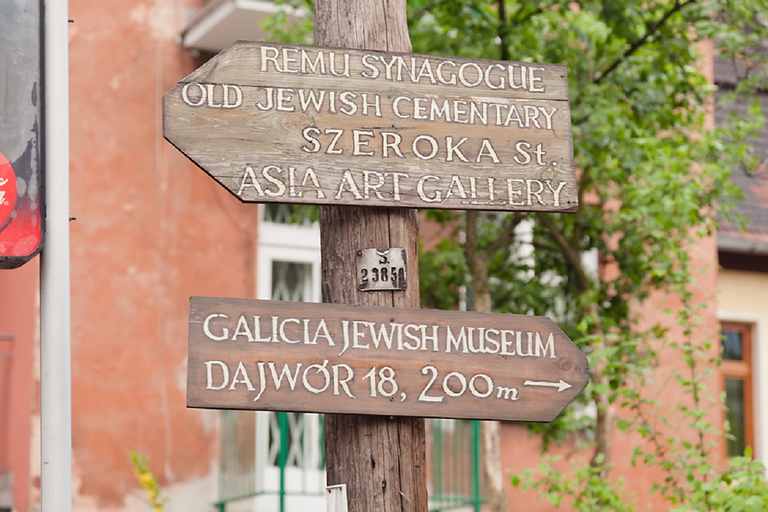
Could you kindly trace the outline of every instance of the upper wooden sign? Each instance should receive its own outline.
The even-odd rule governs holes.
[[[187,403],[189,407],[392,415],[425,417],[530,421],[552,421],[583,389],[589,381],[588,359],[549,318],[541,317],[398,308],[384,308],[241,299],[192,297],[190,307]]]
[[[348,50],[257,42],[236,42],[191,74],[164,96],[164,134],[166,139],[242,201],[361,205],[428,208],[571,212],[578,208],[565,66]]]

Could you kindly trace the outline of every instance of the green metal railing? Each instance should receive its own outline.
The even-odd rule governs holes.
[[[428,427],[429,511],[446,511],[454,509],[471,507],[474,512],[479,512],[484,501],[482,483],[480,476],[480,423],[476,421],[432,419],[426,421]]]
[[[219,500],[215,505],[220,512],[225,512],[228,503],[270,495],[278,497],[275,512],[285,512],[290,496],[320,496],[324,494],[322,485],[307,481],[310,468],[314,474],[325,467],[324,452],[324,416],[318,416],[314,435],[308,435],[307,417],[293,413],[274,413],[270,418],[268,437],[257,447],[255,431],[257,427],[256,416],[251,413],[223,410],[221,418],[222,442],[220,460]],[[429,419],[427,425],[429,510],[435,512],[448,511],[460,508],[479,512],[484,501],[484,492],[480,471],[480,424],[476,421]],[[264,467],[259,466],[267,465],[278,472],[277,486],[269,487],[264,484]],[[297,473],[302,473],[300,486],[296,479]],[[259,449],[267,453],[256,454]]]
[[[324,452],[324,416],[317,417],[319,432],[315,439],[310,439],[307,430],[306,415],[279,412],[270,417],[270,422],[260,427],[269,429],[265,445],[256,447],[256,414],[236,411],[222,411],[221,422],[221,438],[219,488],[219,501],[213,505],[221,512],[226,512],[227,504],[268,495],[277,496],[277,507],[274,512],[285,512],[287,508],[287,499],[292,496],[324,496],[324,485],[309,481],[307,469],[321,470],[325,467]],[[264,485],[265,464],[278,471],[277,485],[274,489]],[[288,476],[291,471],[294,475],[298,472],[302,473],[300,484],[289,485]],[[310,450],[318,456],[313,464],[308,457]],[[257,457],[257,449],[265,451],[261,457]],[[309,446],[315,441],[319,442],[319,446]]]

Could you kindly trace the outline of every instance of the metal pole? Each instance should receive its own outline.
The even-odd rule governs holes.
[[[70,512],[72,508],[71,401],[70,273],[69,236],[69,101],[68,78],[68,0],[44,0],[44,62],[45,162],[46,236],[41,258],[41,346],[40,353],[41,375],[41,512]]]

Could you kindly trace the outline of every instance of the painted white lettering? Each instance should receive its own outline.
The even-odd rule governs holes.
[[[299,49],[295,48],[282,48],[283,73],[297,73],[300,71],[293,66],[297,63],[297,58]]]
[[[439,147],[437,140],[433,137],[429,135],[418,135],[414,140],[412,144],[412,152],[419,158],[423,160],[429,160],[435,157],[438,151]],[[431,151],[428,153],[422,153],[419,148],[419,144],[422,140],[427,142],[431,147]]]
[[[524,184],[524,179],[514,179],[508,178],[507,180],[508,200],[509,204],[515,206],[525,206],[527,202],[523,201],[517,202],[515,199],[516,196],[520,196],[524,193],[522,189],[518,190],[513,188],[513,183],[517,183]]]
[[[365,70],[361,72],[361,76],[365,78],[375,79],[379,76],[380,72],[378,68],[373,64],[368,61],[373,60],[375,61],[378,60],[378,56],[368,54],[364,54],[361,59],[363,66],[370,72],[367,75]]]
[[[494,164],[499,164],[500,160],[494,148],[489,139],[484,138],[481,143],[481,147],[479,151],[476,158],[475,163],[480,163],[483,156],[490,157]]]
[[[427,180],[433,180],[438,181],[441,179],[437,176],[431,175],[424,175],[418,180],[417,185],[417,192],[420,198],[425,202],[433,203],[436,202],[441,202],[442,198],[442,194],[439,190],[435,191],[431,197],[427,195],[424,189],[424,185]]]
[[[254,339],[244,315],[240,315],[237,325],[231,339],[233,341],[237,341],[237,336],[245,336],[248,342],[253,342]]]
[[[453,348],[456,352],[463,353],[468,353],[467,336],[464,325],[461,327],[457,337],[454,335],[450,325],[446,325],[446,352],[450,353]]]
[[[236,390],[236,384],[245,384],[248,391],[256,391],[248,375],[245,367],[241,360],[240,362],[239,360],[237,368],[232,378],[231,384],[228,389],[231,390]]]
[[[539,71],[545,71],[545,68],[537,67],[533,67],[529,69],[530,83],[529,92],[546,92],[546,88],[544,85],[536,86],[537,82],[543,82],[543,78],[536,73]]]
[[[452,61],[441,61],[437,68],[437,77],[440,82],[445,85],[457,85],[457,80],[455,71],[449,73],[449,78],[446,79],[445,75],[443,71],[443,66],[451,66],[455,69],[457,67],[456,63]]]
[[[370,141],[366,140],[362,140],[361,137],[367,137],[371,138],[374,137],[374,132],[369,130],[363,130],[353,129],[353,150],[352,154],[355,156],[373,156],[375,151],[362,151],[361,147],[367,147]]]
[[[316,174],[313,168],[308,167],[304,174],[301,184],[302,187],[313,188],[316,195],[318,199],[324,199],[326,196],[320,185]],[[299,197],[303,197],[303,194],[308,191],[302,190],[298,195]],[[307,185],[309,181],[312,185]]]
[[[343,149],[339,148],[338,150],[335,145],[337,144],[344,131],[343,129],[329,129],[324,130],[324,133],[329,134],[333,134],[334,136],[325,153],[328,154],[343,154]]]
[[[225,327],[222,328],[220,335],[216,335],[211,332],[210,327],[210,322],[215,318],[221,318],[228,319],[227,315],[214,313],[206,317],[203,323],[203,330],[206,336],[210,339],[216,341],[222,341],[228,339],[229,335],[229,330]]]
[[[478,86],[483,80],[483,73],[479,65],[473,62],[469,62],[462,64],[459,68],[459,81],[466,87],[472,88]],[[471,82],[468,78],[467,68],[472,68],[473,72],[468,75],[475,74],[475,81]]]
[[[453,161],[454,155],[458,157],[461,161],[469,163],[469,161],[461,151],[459,148],[462,144],[468,140],[467,137],[462,137],[457,144],[453,145],[453,137],[447,136],[446,139],[446,150],[447,152],[446,161]]]
[[[286,187],[282,180],[272,175],[271,172],[274,172],[279,175],[284,171],[281,168],[273,165],[263,167],[262,171],[262,175],[267,181],[276,186],[275,190],[265,189],[264,192],[267,196],[275,197],[279,197],[284,195],[286,191]]]
[[[305,388],[312,393],[318,394],[328,389],[331,380],[330,375],[327,369],[328,361],[327,359],[321,364],[313,364],[306,367],[302,375],[302,382]],[[323,383],[322,387],[316,387],[309,382],[308,374],[313,368],[316,375],[322,375],[323,379]]]
[[[301,147],[302,150],[309,153],[316,153],[321,149],[321,145],[318,139],[311,134],[320,135],[321,131],[315,127],[307,127],[302,130],[302,135],[304,139],[312,144],[312,147],[304,146]]]
[[[347,383],[353,380],[354,376],[354,371],[349,365],[341,363],[332,366],[333,380],[333,396],[340,396],[339,387],[343,388],[345,394],[350,398],[357,399],[351,392]],[[343,369],[346,371],[346,378],[340,380],[340,370]]]
[[[529,206],[533,205],[533,197],[536,197],[537,201],[540,205],[546,205],[541,196],[541,192],[545,189],[542,181],[529,179],[526,181],[527,199],[527,203]],[[535,191],[533,188],[534,184],[538,187]]]
[[[382,139],[382,158],[389,158],[389,149],[392,149],[395,154],[401,158],[405,158],[400,148],[400,144],[402,140],[402,136],[396,132],[387,132],[381,131],[380,135]]]
[[[375,94],[373,97],[373,102],[369,102],[367,93],[361,93],[362,109],[362,113],[364,116],[368,116],[369,108],[372,107],[374,108],[374,115],[377,117],[382,117],[381,104],[380,94]]]
[[[274,65],[276,72],[282,72],[278,60],[280,52],[276,47],[266,46],[266,45],[261,47],[261,64],[260,71],[264,72],[268,70],[270,61]],[[269,52],[272,55],[268,55]]]
[[[324,55],[322,51],[317,52],[313,61],[311,55],[307,51],[302,49],[301,54],[301,74],[316,74],[319,69],[319,74],[326,74],[325,61],[323,57]]]
[[[194,107],[198,107],[203,105],[206,101],[206,89],[201,83],[192,82],[184,85],[181,92],[182,96],[182,100],[188,105]],[[190,96],[189,91],[191,87],[195,87],[198,89],[199,95],[197,100]]]
[[[229,370],[226,364],[221,361],[214,360],[212,361],[205,361],[204,364],[206,368],[206,373],[207,377],[206,382],[206,390],[222,390],[229,384]],[[214,386],[214,377],[212,368],[216,364],[221,370],[221,384],[217,386]]]
[[[278,373],[274,362],[269,362],[267,363],[270,373],[275,388],[278,392],[282,386],[283,378],[285,378],[291,391],[295,391],[295,386],[298,380],[300,369],[303,365],[302,363],[296,363],[296,368],[292,375],[288,364],[284,364],[279,374]]]
[[[359,189],[352,176],[351,171],[345,170],[344,172],[336,194],[334,199],[341,199],[345,191],[346,192],[351,192],[354,196],[355,199],[363,199],[363,195],[361,194]]]
[[[385,183],[385,175],[376,171],[363,170],[363,194],[366,199],[370,198],[370,192],[373,191],[377,198],[381,200],[385,200],[380,191],[380,190]],[[373,184],[371,178],[375,178],[376,181]]]
[[[251,166],[247,166],[244,172],[242,177],[240,186],[238,190],[238,196],[242,196],[244,190],[248,187],[252,187],[259,196],[264,196],[264,192],[260,184],[256,178],[255,174]]]
[[[536,357],[546,357],[547,352],[549,352],[549,359],[556,359],[555,350],[554,335],[550,332],[548,336],[545,344],[543,343],[540,332],[536,332],[535,340],[536,344]]]
[[[409,97],[399,96],[393,100],[392,105],[393,112],[398,118],[406,119],[410,117],[407,113],[403,113],[400,109],[400,102],[403,101],[407,102],[412,101]]]
[[[301,339],[292,339],[288,337],[285,330],[286,328],[286,323],[295,323],[300,325],[300,320],[293,318],[288,318],[283,320],[280,324],[279,334],[282,341],[286,343],[293,344],[297,344],[301,342]]]
[[[339,108],[339,112],[349,116],[356,114],[358,110],[357,104],[353,101],[358,95],[354,93],[349,91],[344,91],[339,94],[339,99],[341,103],[343,103],[346,108]]]

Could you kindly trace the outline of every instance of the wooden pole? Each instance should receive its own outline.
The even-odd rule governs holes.
[[[337,207],[323,206],[320,211],[323,302],[327,303],[401,307],[419,307],[418,265],[418,220],[416,210],[341,206]],[[347,484],[349,509],[358,512],[427,511],[425,423],[422,418],[327,414],[325,421],[327,485]],[[407,25],[405,0],[315,0],[315,42],[318,46],[403,52],[411,52]],[[355,262],[357,250],[375,248],[382,251],[391,248],[406,248],[408,284],[406,291],[358,291]]]

